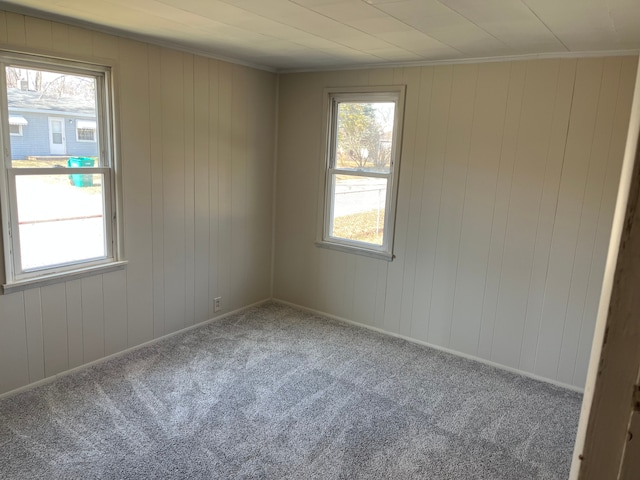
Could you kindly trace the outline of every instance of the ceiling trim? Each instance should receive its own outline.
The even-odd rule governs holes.
[[[177,43],[164,41],[155,37],[133,33],[91,22],[76,19],[53,13],[45,12],[27,7],[7,3],[0,1],[0,10],[33,17],[45,20],[52,21],[112,35],[119,37],[142,42],[204,57],[273,73],[277,73],[279,71],[269,66],[245,61],[239,59],[216,54],[212,52],[182,45]]]
[[[315,68],[291,69],[278,69],[277,73],[283,74],[296,73],[304,73],[334,71],[393,68],[431,66],[465,64],[488,63],[497,62],[522,61],[540,59],[554,59],[596,57],[629,56],[640,56],[640,49],[633,49],[629,50],[590,51],[574,52],[557,52],[488,57],[475,57],[454,59],[426,61],[404,62],[390,62],[382,64],[369,64]]]

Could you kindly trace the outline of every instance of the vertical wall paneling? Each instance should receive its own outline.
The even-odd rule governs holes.
[[[119,40],[117,37],[99,32],[92,32],[91,36],[92,54],[95,57],[108,60],[110,61],[119,59],[120,55],[120,49]]]
[[[404,128],[407,135],[407,140],[413,143],[409,145],[403,145],[404,158],[410,157],[412,160],[407,173],[409,180],[404,183],[411,189],[405,197],[410,199],[405,209],[409,219],[406,223],[406,233],[404,241],[402,290],[401,309],[399,327],[399,332],[410,337],[412,329],[412,309],[414,289],[416,260],[418,249],[418,237],[419,223],[409,220],[420,217],[421,197],[423,186],[425,163],[426,138],[428,134],[430,105],[433,76],[433,69],[408,69],[415,75],[407,79],[407,85],[416,94],[407,95],[407,102],[415,107],[408,110],[412,117],[406,117],[410,122],[409,128]],[[404,169],[402,162],[399,168]]]
[[[485,286],[480,334],[477,350],[479,356],[486,359],[490,359],[493,346],[501,274],[505,244],[509,205],[511,196],[518,136],[519,131],[525,82],[528,62],[517,62],[510,65],[510,75],[504,129],[502,137],[496,189],[494,193],[494,205],[491,220],[492,228],[488,263],[485,278]]]
[[[83,278],[81,283],[82,321],[84,362],[90,362],[99,359],[105,355],[104,307],[103,288],[103,279],[101,275]]]
[[[82,286],[81,279],[65,282],[66,315],[67,313],[67,326],[66,330],[67,336],[68,362],[68,368],[74,368],[84,364],[84,345],[82,303]]]
[[[478,70],[477,91],[473,108],[473,124],[471,134],[460,240],[452,316],[450,347],[455,350],[469,352],[476,355],[482,316],[477,313],[482,311],[486,277],[487,264],[491,238],[491,223],[486,221],[493,214],[494,196],[496,186],[507,99],[509,76],[509,64],[501,65],[480,65]]]
[[[127,276],[125,271],[119,270],[120,271],[110,272],[103,275],[104,320],[104,341],[105,355],[109,355],[124,350],[129,346],[128,338],[127,297]]]
[[[25,17],[25,25],[26,43],[28,47],[41,49],[50,47],[52,40],[52,29],[51,22],[42,19],[30,17]]]
[[[232,110],[231,119],[232,140],[231,165],[231,245],[246,245],[247,239],[247,227],[242,220],[245,216],[247,211],[246,197],[247,177],[247,148],[246,150],[248,107],[247,96],[239,94],[239,91],[245,91],[247,79],[245,67],[234,65],[231,69],[231,106]],[[231,292],[227,301],[234,305],[237,301],[236,296],[248,267],[246,256],[241,253],[243,249],[232,249],[230,276],[231,286]]]
[[[558,76],[558,64],[554,62],[540,62],[536,68],[529,68],[527,72],[515,156],[510,199],[509,202],[498,297],[491,359],[499,363],[510,365],[518,365],[520,358],[520,347],[524,328],[530,283],[530,274],[533,262],[537,223],[539,217],[550,131],[555,103],[555,94]]]
[[[305,135],[300,137],[293,143],[285,139],[278,143],[278,155],[284,145],[289,150],[309,149],[310,155],[315,154],[317,159],[315,167],[319,177],[301,175],[305,165],[296,165],[297,174],[302,180],[296,187],[318,192],[317,196],[324,196],[324,185],[317,180],[324,177],[326,159],[320,138],[312,132],[321,131],[325,128],[323,116],[319,116],[313,119],[307,119],[313,126]],[[326,281],[327,275],[321,274],[313,278],[311,284],[311,290],[304,288],[296,289],[297,298],[306,304],[315,305],[321,310],[327,303],[329,294],[329,286]],[[323,91],[324,77],[320,75],[311,75],[310,79],[314,85],[314,93],[306,96],[303,88],[296,88],[299,82],[292,82],[287,90],[288,95],[295,93],[299,102],[304,102],[308,109],[324,108],[326,98]],[[330,267],[324,260],[322,253],[315,249],[311,255],[303,256],[305,263],[297,264],[293,274],[288,275],[288,285],[295,287],[300,283],[296,281],[304,271],[318,271],[325,272]],[[315,209],[315,223],[309,225],[303,234],[308,238],[316,240],[318,234],[317,229],[318,222],[323,218],[323,206],[318,202],[305,204],[299,202],[295,205],[284,203],[278,203],[278,209],[282,209],[286,212],[293,208],[300,214],[301,211]],[[279,106],[279,116],[278,121],[280,126],[283,120],[290,122],[303,121],[303,110],[289,109],[283,114]],[[291,240],[284,244],[276,241],[275,248],[276,257],[283,249],[293,249],[295,255],[304,246],[292,236],[286,235]],[[308,202],[313,202],[315,198],[306,198],[302,195]],[[277,179],[280,183],[281,176],[278,171]],[[280,94],[284,94],[284,89],[280,88]],[[279,83],[287,78],[280,77]],[[280,216],[277,209],[276,219]]]
[[[6,19],[7,15],[4,11],[0,11],[0,42],[7,42],[7,26]]]
[[[6,12],[7,38],[7,42],[12,45],[25,45],[26,41],[25,18],[24,16],[10,12]]]
[[[44,287],[40,290],[41,294],[44,355],[45,376],[51,376],[69,369],[68,342],[67,308],[66,289],[64,283]]]
[[[276,75],[81,28],[0,11],[0,41],[51,52],[60,57],[88,59],[113,64],[119,167],[117,174],[121,187],[123,236],[126,269],[0,296],[0,394],[213,317],[213,297],[222,296],[222,313],[268,298],[270,292],[275,118]]]
[[[24,297],[22,291],[8,295],[5,295],[0,303],[0,345],[0,366],[2,374],[0,378],[0,392],[9,391],[29,383],[29,366],[27,336],[25,325]]]
[[[451,331],[451,319],[456,281],[456,273],[458,261],[460,237],[467,181],[471,133],[477,81],[478,67],[474,65],[464,65],[453,67],[452,91],[449,112],[449,127],[447,133],[444,162],[443,182],[448,188],[443,188],[441,200],[441,212],[439,220],[432,296],[428,337],[429,341],[439,345],[449,346]]]
[[[136,345],[154,338],[153,255],[153,233],[151,192],[152,180],[151,133],[149,120],[150,102],[150,82],[147,61],[148,50],[145,44],[122,39],[119,43],[119,56],[120,66],[118,70],[119,88],[120,138],[122,157],[122,177],[123,199],[125,206],[123,222],[125,233],[125,241],[124,248],[126,257],[136,260],[130,262],[126,270],[127,297],[127,317],[131,319],[128,323],[128,346]]]
[[[164,49],[161,54],[161,74],[162,136],[163,181],[162,195],[164,219],[164,267],[165,277],[164,304],[166,333],[174,332],[185,326],[185,243],[185,185],[184,130],[182,126],[185,118],[184,97],[184,76],[183,63],[185,54]]]
[[[411,194],[409,218],[420,218],[422,214],[422,195],[427,168],[426,159],[427,140],[431,126],[429,119],[432,110],[431,105],[433,97],[434,69],[422,68],[420,74],[419,97],[418,113],[414,152],[415,163],[411,180]],[[414,298],[417,293],[415,287],[417,275],[417,260],[420,250],[420,222],[410,222],[408,226],[410,230],[407,236],[405,271],[403,282],[403,291],[401,325],[401,330],[406,331],[406,325],[409,324],[409,330],[406,334],[410,336],[420,335],[416,329],[419,323],[413,321],[415,313],[414,308]]]
[[[223,270],[220,255],[221,230],[225,232],[225,237],[230,234],[230,225],[227,217],[222,218],[221,212],[228,212],[230,208],[230,203],[223,202],[222,195],[230,177],[229,168],[229,158],[230,146],[227,123],[231,110],[228,103],[230,92],[226,91],[220,96],[221,77],[219,73],[219,63],[215,61],[209,61],[209,97],[208,111],[210,116],[208,124],[209,128],[208,142],[209,150],[208,164],[209,186],[208,208],[209,234],[208,246],[209,254],[209,260],[207,273],[209,298],[208,304],[209,318],[214,316],[213,299],[224,294],[227,290],[229,278],[225,276],[228,269]],[[217,279],[223,276],[228,280],[220,285]],[[224,248],[230,248],[231,243],[224,243]],[[227,299],[225,295],[222,307]]]
[[[194,317],[196,323],[209,319],[209,258],[210,248],[209,244],[210,226],[210,195],[215,194],[215,190],[211,194],[209,188],[210,183],[209,174],[209,109],[210,93],[209,60],[195,56],[194,63],[194,205],[195,216],[194,221],[194,253],[195,257],[194,276]]]
[[[163,111],[160,99],[162,94],[161,85],[161,50],[154,46],[148,46],[149,96],[150,158],[151,193],[152,211],[152,254],[154,339],[167,333],[165,323],[165,280],[164,257],[164,236],[163,187],[164,181],[162,135],[162,120]]]
[[[82,28],[73,26],[68,26],[68,48],[70,53],[82,56],[86,58],[91,57],[93,48],[92,36],[92,32]]]
[[[559,70],[553,117],[551,125],[548,151],[545,161],[544,183],[542,189],[540,207],[537,221],[533,261],[529,281],[529,293],[527,301],[525,320],[521,342],[519,367],[526,371],[533,371],[536,357],[538,335],[544,298],[544,286],[547,279],[549,264],[549,251],[554,227],[565,146],[575,79],[576,61],[561,62]]]
[[[51,48],[55,51],[60,52],[64,52],[68,50],[68,25],[52,22],[52,41]]]
[[[246,210],[245,217],[250,220],[245,223],[245,235],[247,242],[246,251],[256,253],[246,256],[246,272],[254,272],[256,278],[259,274],[259,263],[257,259],[259,248],[255,247],[258,219],[256,213],[257,206],[255,202],[256,198],[260,197],[260,189],[258,177],[261,173],[257,161],[258,155],[250,148],[246,149],[246,185],[244,189],[245,194]],[[247,94],[246,138],[245,142],[253,142],[256,137],[259,127],[256,123],[256,119],[262,107],[258,99],[259,94],[258,77],[247,75],[245,90]],[[250,280],[245,283],[245,288],[255,295],[256,281]]]
[[[573,105],[571,114],[559,193],[556,217],[564,220],[555,222],[549,258],[549,268],[541,320],[535,370],[539,375],[556,378],[569,298],[572,282],[581,282],[582,279],[572,278],[572,272],[575,264],[578,235],[583,208],[591,156],[591,150],[595,133],[601,84],[603,76],[603,59],[580,59],[577,64],[577,70]],[[607,161],[599,157],[598,162]]]
[[[260,106],[257,113],[249,109],[249,114],[253,122],[254,137],[251,142],[253,158],[253,179],[252,198],[250,202],[252,209],[252,220],[249,224],[253,227],[251,251],[255,252],[253,256],[253,263],[255,267],[255,278],[251,268],[248,277],[253,278],[254,290],[255,298],[267,298],[271,296],[273,236],[266,238],[260,233],[267,231],[273,234],[275,210],[274,205],[274,173],[277,173],[275,155],[267,161],[263,160],[264,152],[257,151],[254,145],[266,145],[270,152],[276,152],[276,135],[269,129],[263,127],[263,119],[272,118],[273,125],[277,123],[277,78],[267,72],[263,72],[258,76],[252,76],[256,94],[254,96],[256,104]],[[271,210],[272,216],[268,217],[263,214],[259,206],[260,199],[271,197]],[[270,184],[264,180],[268,178],[272,179]],[[265,289],[266,284],[269,288]]]
[[[313,203],[316,198],[305,195],[305,191],[319,191],[319,178],[323,176],[324,161],[320,147],[319,137],[314,134],[316,130],[323,129],[322,115],[311,118],[304,114],[307,110],[322,110],[324,75],[311,75],[314,86],[313,91],[306,91],[296,79],[309,77],[309,74],[298,74],[291,77],[285,76],[279,80],[280,95],[288,100],[280,103],[278,114],[279,129],[278,152],[286,151],[288,155],[294,155],[298,151],[317,159],[313,166],[317,175],[305,173],[305,164],[301,162],[283,166],[286,170],[283,178],[281,165],[278,163],[277,190],[286,187],[299,200],[295,202],[282,201],[279,195],[276,199],[276,218],[283,214],[290,218],[304,215],[304,211],[311,212],[311,221],[305,225],[306,229],[291,229],[288,225],[276,224],[278,240],[274,247],[276,258],[290,252],[301,261],[289,264],[281,270],[274,270],[274,288],[281,288],[291,294],[298,302],[313,305],[320,309],[327,303],[330,285],[327,281],[327,275],[314,275],[309,280],[309,288],[302,288],[300,280],[305,271],[318,271],[330,268],[327,264],[323,263],[320,254],[315,249],[307,255],[301,255],[305,245],[301,239],[305,238],[312,242],[316,239],[316,227],[318,219],[318,203]],[[289,131],[296,123],[307,122],[311,125],[296,138],[284,139],[279,133]],[[299,180],[292,184],[283,182],[288,174],[295,176]]]
[[[185,235],[185,279],[183,288],[185,292],[185,325],[193,325],[195,320],[195,196],[195,187],[194,183],[195,165],[194,82],[194,59],[193,55],[184,54],[184,126],[184,186],[185,198],[184,213],[185,223],[184,227]]]
[[[37,381],[43,379],[45,375],[44,360],[44,344],[43,335],[41,298],[39,289],[24,291],[24,307],[27,342],[29,377],[30,382]]]
[[[410,188],[415,159],[413,154],[415,147],[414,141],[418,114],[418,104],[420,97],[420,69],[394,69],[393,83],[406,85],[401,157],[399,169],[399,189],[405,188],[404,193],[398,195],[396,208],[395,227],[394,254],[397,258],[388,265],[387,279],[386,300],[384,315],[384,328],[391,331],[401,331],[404,267],[407,262],[407,247],[406,243],[409,220],[408,214],[410,202]],[[410,328],[410,321],[405,317],[405,321],[402,325],[404,331],[408,332]]]
[[[620,70],[622,59],[614,58],[604,62],[597,109],[595,126],[591,144],[586,179],[573,262],[570,285],[557,369],[557,378],[566,383],[570,383],[573,378],[576,354],[578,346],[586,293],[593,256],[594,245],[599,213],[608,161],[608,151],[613,129]]]
[[[445,145],[449,123],[449,110],[451,94],[453,67],[449,66],[434,68],[430,108],[428,120],[429,126],[426,136],[425,168],[424,173],[420,212],[419,226],[417,243],[419,247],[416,257],[416,267],[412,312],[414,320],[412,327],[413,334],[422,341],[427,341],[430,322],[430,315],[434,276],[434,268],[436,255],[437,239],[444,167]]]
[[[597,305],[607,239],[616,192],[614,178],[619,172],[637,57],[562,59],[380,70],[283,75],[280,82],[278,174],[274,295],[280,298],[517,369],[566,384],[582,387]],[[320,186],[322,129],[316,127],[322,116],[322,105],[311,101],[324,87],[346,83],[378,85],[400,83],[408,85],[396,229],[394,261],[385,262],[315,247],[316,218],[303,214],[318,204],[318,189],[306,188],[306,175]]]
[[[249,93],[248,112],[248,153],[247,205],[248,251],[249,251],[247,276],[250,280],[248,289],[253,297],[263,298],[270,296],[270,289],[265,291],[264,286],[271,283],[271,261],[265,262],[265,258],[271,258],[271,252],[272,238],[265,239],[260,232],[271,230],[273,223],[273,218],[268,218],[262,215],[259,200],[266,197],[273,190],[273,181],[270,186],[264,179],[273,178],[274,162],[263,162],[260,152],[250,146],[259,144],[274,150],[274,137],[269,130],[263,128],[262,119],[271,117],[275,120],[275,101],[269,97],[269,92],[275,92],[275,82],[270,74],[248,75],[247,89]]]

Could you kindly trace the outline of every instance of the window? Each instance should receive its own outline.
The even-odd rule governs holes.
[[[78,120],[76,122],[76,138],[78,142],[95,142],[96,126],[96,121]]]
[[[400,152],[400,135],[402,124],[404,97],[404,87],[387,87],[359,89],[330,89],[326,91],[327,97],[326,127],[327,137],[322,232],[318,245],[388,259],[393,259],[393,235]]]
[[[124,263],[118,261],[118,234],[115,196],[116,191],[112,131],[110,68],[8,53],[0,55],[0,117],[3,126],[1,138],[4,155],[0,177],[0,185],[6,276],[5,291],[47,281],[53,278],[113,267]],[[77,139],[92,144],[82,145],[66,141],[68,131],[74,128],[74,117],[84,118],[76,121]],[[19,143],[13,140],[15,128],[28,124],[23,115],[27,114],[33,128],[24,131]]]
[[[28,124],[25,118],[20,116],[9,115],[9,125],[10,135],[15,136],[23,136],[23,126]]]

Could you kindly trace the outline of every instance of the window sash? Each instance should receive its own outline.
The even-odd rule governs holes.
[[[372,175],[348,171],[334,169],[330,169],[327,176],[328,196],[328,201],[325,202],[326,210],[324,226],[324,240],[330,242],[350,245],[356,247],[375,251],[386,252],[389,248],[389,235],[388,224],[390,216],[388,213],[391,207],[392,195],[391,183],[392,181],[392,174],[380,174]],[[387,180],[386,187],[385,204],[385,217],[383,227],[383,241],[381,246],[370,242],[365,242],[332,235],[335,217],[334,215],[335,207],[335,185],[334,178],[338,175],[346,175],[363,178],[383,178]]]
[[[98,167],[78,167],[76,168],[14,168],[8,169],[9,189],[10,196],[14,200],[11,204],[11,245],[14,253],[11,259],[13,270],[13,280],[25,280],[41,276],[44,272],[48,274],[55,274],[80,266],[94,266],[114,262],[114,236],[115,220],[112,208],[111,178],[112,172],[110,168]],[[102,174],[104,179],[102,189],[102,199],[104,215],[103,222],[105,257],[50,265],[24,271],[22,267],[22,257],[20,237],[16,184],[16,178],[20,176],[67,175],[74,174]]]
[[[0,138],[3,154],[0,164],[0,211],[4,236],[5,280],[5,290],[13,284],[18,285],[27,281],[38,282],[40,278],[44,279],[63,274],[76,274],[83,270],[90,271],[96,267],[112,264],[116,265],[119,260],[119,221],[116,216],[116,182],[113,157],[113,142],[111,78],[110,68],[91,64],[40,57],[36,58],[28,54],[0,51],[0,120],[3,125],[9,125],[9,118],[6,81],[6,67],[11,66],[36,69],[65,74],[74,74],[93,77],[95,79],[96,111],[97,126],[94,139],[98,144],[99,165],[92,167],[64,168],[12,168],[11,144],[9,128],[4,129]],[[94,174],[103,174],[102,197],[104,217],[103,221],[105,249],[105,257],[42,267],[24,272],[21,267],[22,263],[20,247],[16,182],[17,176],[48,175]]]
[[[404,86],[394,86],[392,87],[365,87],[361,89],[346,89],[342,92],[336,92],[331,89],[325,89],[328,99],[325,140],[326,138],[324,188],[321,232],[317,245],[322,246],[333,246],[338,249],[345,247],[356,253],[369,254],[390,260],[393,258],[393,243],[395,219],[395,204],[397,200],[398,178],[397,162],[400,152],[400,143],[403,119],[404,93]],[[383,173],[364,170],[337,168],[338,108],[341,102],[356,103],[368,103],[389,102],[395,104],[391,155],[389,172]],[[332,236],[335,204],[334,179],[336,175],[369,178],[383,178],[387,180],[383,240],[382,245]]]

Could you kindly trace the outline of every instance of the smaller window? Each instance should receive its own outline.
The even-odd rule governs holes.
[[[96,142],[96,121],[76,120],[76,137],[78,142]]]
[[[9,130],[11,136],[23,136],[23,126],[28,124],[27,120],[23,117],[18,115],[9,115]]]
[[[317,245],[391,260],[393,256],[394,219],[397,194],[399,160],[404,98],[404,86],[388,87],[370,87],[358,89],[328,89],[326,108],[326,145],[322,233]]]

